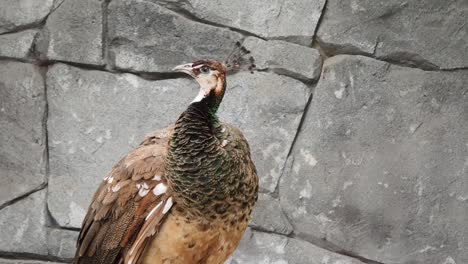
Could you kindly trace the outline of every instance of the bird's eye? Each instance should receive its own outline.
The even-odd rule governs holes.
[[[202,73],[205,73],[209,72],[209,67],[205,65],[200,68],[200,69]]]

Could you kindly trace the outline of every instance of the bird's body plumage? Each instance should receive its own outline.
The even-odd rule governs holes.
[[[123,263],[127,264],[142,263],[149,264],[168,263],[199,263],[216,264],[223,263],[236,248],[247,226],[253,206],[257,198],[258,182],[255,167],[251,160],[249,146],[241,132],[233,126],[219,122],[215,114],[225,90],[220,93],[219,87],[213,87],[198,100],[189,105],[173,126],[158,131],[149,136],[137,147],[115,165],[111,171],[104,179],[94,196],[87,214],[84,220],[78,242],[78,247],[74,263],[100,264]],[[225,85],[225,80],[217,80],[215,85]]]

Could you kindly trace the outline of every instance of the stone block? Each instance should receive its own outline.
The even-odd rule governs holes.
[[[32,50],[34,46],[35,39],[38,33],[38,30],[30,29],[32,30],[27,30],[15,33],[0,35],[0,57],[12,58],[19,59],[28,59],[32,54]]]
[[[252,231],[248,229],[245,234],[243,239],[240,244],[239,248],[234,253],[232,257],[226,264],[256,264],[260,263],[271,264],[326,264],[365,264],[362,262],[352,258],[331,252],[304,241],[274,234]]]
[[[468,67],[468,28],[466,21],[468,10],[465,0],[457,0],[448,2],[436,0],[410,1],[403,0],[389,1],[363,1],[329,0],[321,25],[318,30],[317,35],[319,42],[324,49],[333,54],[351,53],[372,55],[386,60],[413,65],[423,68],[434,68],[451,69]]]
[[[250,54],[255,60],[256,68],[260,70],[270,69],[276,73],[307,81],[317,80],[320,74],[322,61],[318,50],[283,41],[275,40],[266,41],[253,37],[247,37],[243,44],[252,53]]]
[[[46,154],[45,120],[46,108],[44,81],[39,68],[33,65],[19,62],[0,62],[0,205],[26,194],[45,184]]]
[[[72,259],[75,255],[77,239],[78,239],[79,232],[70,230],[62,229],[48,228],[48,238],[47,242],[48,250],[48,255],[60,258],[61,259]]]
[[[428,72],[417,69],[396,66],[366,57],[340,55],[327,60],[302,127],[290,156],[289,165],[280,182],[281,204],[297,235],[322,238],[353,254],[384,263],[442,263],[449,257],[457,263],[468,263],[467,245],[468,227],[468,209],[466,205],[468,185],[467,169],[468,159],[468,95],[467,91],[468,75],[464,72]]]
[[[265,72],[257,72],[253,74],[246,71],[227,77],[228,88],[220,108],[220,118],[224,121],[234,124],[242,130],[251,147],[252,157],[256,165],[259,177],[261,192],[274,192],[281,174],[303,113],[307,103],[310,92],[309,88],[301,82],[287,77]]]
[[[2,0],[0,3],[0,33],[2,33],[19,30],[19,29],[32,26],[33,25],[38,24],[48,15],[52,8],[54,0],[45,0],[41,1],[33,0]]]
[[[48,44],[46,57],[50,60],[67,61],[84,64],[100,65],[104,65],[103,54],[103,19],[102,0],[64,0],[48,18],[44,30],[44,35],[48,40]]]
[[[254,228],[264,230],[270,232],[278,233],[288,235],[292,233],[293,229],[291,225],[284,214],[281,208],[279,201],[266,194],[260,194],[257,202],[252,213],[252,218],[250,226]]]
[[[311,45],[315,30],[321,15],[325,0],[300,0],[296,1],[278,0],[236,1],[224,0],[216,1],[190,0],[184,1],[166,0],[159,2],[164,2],[168,5],[177,9],[181,9],[191,13],[199,19],[213,23],[243,30],[268,39],[281,39],[286,40],[307,46]]]
[[[150,1],[124,0],[111,1],[109,8],[109,38],[111,58],[117,68],[135,72],[169,72],[174,66],[200,59],[207,58],[224,61],[233,48],[235,43],[242,40],[242,35],[225,28],[216,27],[193,21]]]
[[[46,209],[45,202],[46,190],[44,189],[31,194],[23,199],[0,210],[0,240],[0,252],[41,254],[46,256],[47,252],[47,237],[45,223],[46,225]]]

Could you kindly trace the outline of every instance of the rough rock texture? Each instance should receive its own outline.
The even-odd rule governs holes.
[[[239,246],[239,250],[234,253],[231,259],[225,264],[251,264],[266,263],[285,264],[289,263],[302,264],[322,264],[326,263],[335,264],[363,264],[363,262],[337,254],[331,252],[315,246],[307,242],[288,237],[271,234],[252,231],[249,228]]]
[[[45,26],[45,34],[48,38],[47,58],[51,60],[68,61],[86,64],[103,65],[103,37],[102,11],[103,0],[65,0],[49,17]]]
[[[76,248],[76,241],[78,237],[79,232],[75,231],[60,229],[55,229],[50,228],[48,231],[48,238],[47,242],[48,250],[48,254],[63,259],[70,259],[74,257]]]
[[[22,28],[28,27],[32,25],[40,22],[48,15],[52,8],[54,0],[44,0],[40,1],[34,0],[2,0],[0,3],[0,33],[15,31]]]
[[[48,205],[53,217],[63,227],[80,227],[91,197],[102,178],[123,155],[142,141],[145,135],[158,128],[163,128],[175,120],[196,91],[194,83],[185,79],[157,81],[147,81],[130,74],[116,75],[100,71],[87,71],[61,64],[57,64],[49,69],[47,76],[49,110],[48,131],[50,162],[50,171]]]
[[[46,156],[46,141],[43,123],[46,107],[44,81],[38,67],[29,64],[16,62],[0,62],[0,206],[7,202],[38,188],[45,183]]]
[[[242,40],[242,35],[226,29],[194,22],[174,12],[149,1],[125,0],[114,0],[109,6],[109,42],[111,46],[111,55],[114,59],[116,68],[140,72],[168,72],[176,65],[202,58],[208,58],[217,59],[222,61],[226,58],[236,42]]]
[[[321,78],[316,88],[313,100],[291,155],[290,167],[283,177],[280,186],[282,207],[295,228],[295,234],[325,239],[343,249],[364,257],[384,263],[442,263],[449,257],[457,263],[468,263],[468,240],[468,209],[467,205],[468,189],[468,94],[467,90],[468,76],[465,72],[427,72],[417,69],[410,69],[359,56],[337,56],[326,61]]]
[[[239,249],[228,263],[293,264],[297,263],[340,264],[468,264],[468,133],[468,4],[466,0],[373,1],[367,0],[254,0],[250,1],[148,0],[0,0],[0,263],[35,264],[66,262],[74,255],[77,232],[97,184],[116,162],[153,130],[172,123],[198,92],[196,82],[168,72],[176,65],[203,58],[225,59],[238,40],[250,50],[258,69],[253,75],[243,71],[227,76],[228,89],[220,109],[220,118],[240,128],[248,139],[260,178],[260,195],[247,233]]]
[[[283,39],[305,45],[310,45],[324,4],[326,0],[300,0],[296,1],[278,0],[237,1],[225,0],[216,1],[216,5],[209,1],[197,0],[178,1],[174,0],[161,0],[169,6],[185,10],[191,13],[198,18],[204,20],[249,32],[265,38],[274,39]]]
[[[243,44],[251,53],[251,54],[255,59],[255,65],[258,70],[270,69],[279,74],[288,75],[306,81],[315,80],[319,77],[322,63],[319,52],[315,49],[310,48],[287,42],[274,40],[266,41],[253,37],[248,37]]]
[[[31,29],[33,30],[27,30],[15,33],[0,35],[0,57],[12,58],[23,59],[27,59],[31,55],[35,39],[38,33],[38,30]]]
[[[468,5],[466,0],[456,0],[446,1],[432,0],[410,1],[403,0],[383,1],[329,0],[317,34],[318,39],[322,47],[334,54],[341,53],[351,53],[370,54],[388,60],[417,65],[427,68],[439,67],[443,69],[462,68],[468,67],[468,25],[465,20],[468,15]]]
[[[250,226],[254,228],[276,233],[288,235],[292,233],[293,228],[284,214],[282,209],[278,200],[274,199],[266,194],[260,194],[257,202],[252,213],[252,218]]]
[[[220,118],[226,122],[233,123],[242,130],[250,145],[253,159],[256,165],[260,181],[260,191],[274,192],[281,174],[303,112],[307,102],[310,91],[303,83],[290,78],[269,73],[259,72],[252,74],[246,71],[229,77],[228,88],[224,100],[220,107]]]
[[[45,203],[46,190],[40,190],[19,201],[4,208],[0,212],[0,242],[0,252],[15,252],[39,254],[47,255],[47,243],[45,223],[46,222]]]

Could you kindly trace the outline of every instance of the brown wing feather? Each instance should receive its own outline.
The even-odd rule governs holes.
[[[163,210],[168,211],[171,200],[169,190],[159,195],[152,191],[160,183],[166,184],[164,173],[167,143],[173,130],[172,126],[149,135],[140,146],[133,150],[113,167],[110,173],[106,176],[93,197],[91,204],[83,221],[82,227],[77,244],[77,249],[73,263],[78,264],[138,263],[149,239],[156,233],[164,218]]]

